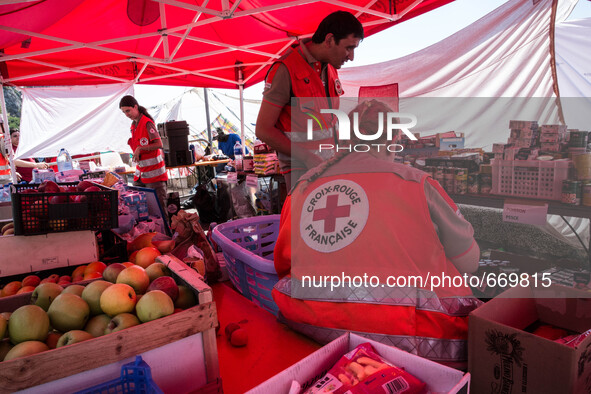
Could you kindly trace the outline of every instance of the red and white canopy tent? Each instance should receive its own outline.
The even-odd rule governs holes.
[[[243,89],[263,80],[268,66],[299,39],[311,36],[322,19],[335,10],[349,10],[362,21],[367,36],[446,4],[454,0],[235,0],[101,0],[0,0],[0,84],[20,86],[63,86],[117,84],[151,84],[240,89],[241,97]],[[1,98],[5,125],[7,121],[5,102]]]

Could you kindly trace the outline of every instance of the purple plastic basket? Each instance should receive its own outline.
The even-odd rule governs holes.
[[[213,240],[221,247],[232,284],[246,297],[258,305],[276,315],[278,314],[278,308],[272,298],[271,291],[278,280],[273,261],[273,253],[279,230],[280,215],[269,215],[235,220],[218,225],[213,229],[212,236]]]

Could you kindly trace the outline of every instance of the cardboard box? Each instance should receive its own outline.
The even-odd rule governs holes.
[[[327,372],[342,356],[362,343],[369,342],[383,358],[398,367],[402,367],[408,372],[427,384],[430,393],[456,393],[465,386],[468,393],[469,391],[470,374],[453,369],[393,347],[350,333],[346,333],[292,366],[249,391],[248,394],[288,393],[294,380],[300,383],[303,389],[307,389]]]
[[[472,376],[471,388],[475,393],[591,393],[591,337],[587,337],[576,349],[535,335],[523,330],[534,322],[539,321],[577,332],[583,332],[591,328],[591,294],[560,286],[552,286],[544,291],[527,287],[518,287],[512,288],[470,313],[468,337],[469,371]],[[548,291],[557,291],[552,295]]]
[[[150,366],[153,380],[166,393],[184,393],[214,386],[220,386],[215,329],[218,323],[215,305],[210,287],[198,279],[197,273],[172,256],[159,256],[158,259],[169,267],[177,281],[191,287],[198,300],[199,304],[181,312],[110,334],[79,343],[0,363],[0,392],[12,392],[25,389],[29,392],[48,393],[61,393],[78,391],[119,377],[121,365],[133,361],[136,355],[141,355]],[[30,302],[30,293],[0,299],[0,311],[12,311]]]
[[[65,232],[26,236],[14,235],[0,236],[0,277],[15,275],[63,267],[85,264],[99,259],[98,243],[94,231],[86,230],[85,231]],[[26,250],[26,258],[22,255]]]

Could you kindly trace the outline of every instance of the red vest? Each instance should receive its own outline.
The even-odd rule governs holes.
[[[145,184],[168,180],[164,157],[164,155],[161,149],[150,151],[141,151],[140,157],[135,159],[138,161],[136,173],[134,175],[134,182],[140,180]],[[133,122],[131,128],[132,138],[128,141],[133,152],[139,146],[144,146],[150,144],[150,137],[148,133],[147,123],[152,121],[146,116],[142,115],[137,125]]]
[[[284,131],[293,143],[297,143],[306,148],[317,149],[320,143],[334,144],[334,126],[336,122],[336,117],[330,114],[321,114],[319,109],[339,109],[339,96],[343,94],[337,71],[333,66],[327,63],[327,79],[328,89],[325,88],[319,75],[310,65],[301,52],[300,48],[294,48],[279,61],[288,68],[293,96],[297,101],[297,105],[292,107],[291,102],[283,107],[276,125],[278,129]],[[319,119],[312,122],[314,133],[313,140],[309,142],[306,135],[308,119]]]
[[[12,179],[11,176],[10,166],[9,161],[5,158],[3,154],[0,153],[0,181],[8,181]],[[1,134],[0,138],[2,138]]]
[[[376,161],[373,165],[369,162],[349,173],[346,165],[339,163],[318,179],[310,183],[300,182],[286,203],[282,212],[281,227],[274,254],[276,269],[280,276],[290,273],[292,277],[285,277],[274,287],[273,296],[286,323],[295,329],[324,342],[333,338],[343,331],[353,331],[389,342],[410,352],[430,359],[446,361],[458,361],[466,358],[467,314],[480,304],[466,287],[444,286],[430,290],[428,284],[419,287],[410,282],[411,278],[421,277],[428,282],[427,274],[436,275],[461,276],[446,256],[431,220],[424,191],[425,173],[403,165]],[[405,278],[408,282],[402,287],[378,286],[375,290],[371,287],[345,286],[330,290],[330,285],[298,287],[296,292],[295,282],[305,275],[319,279],[327,276],[376,277],[376,283],[387,284],[388,277]],[[354,159],[351,154],[342,161]]]

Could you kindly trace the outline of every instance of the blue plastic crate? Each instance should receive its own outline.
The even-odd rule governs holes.
[[[163,393],[157,385],[153,382],[151,375],[151,370],[148,364],[142,360],[141,356],[136,356],[135,362],[124,364],[121,368],[121,374],[119,378],[100,384],[88,388],[77,392],[76,394],[86,394],[119,393],[152,393],[154,394]]]
[[[258,305],[276,315],[278,314],[278,308],[272,298],[271,292],[273,287],[278,280],[273,261],[273,253],[279,230],[280,215],[269,215],[236,220],[218,225],[213,229],[212,238],[222,250],[231,282],[243,295]]]

